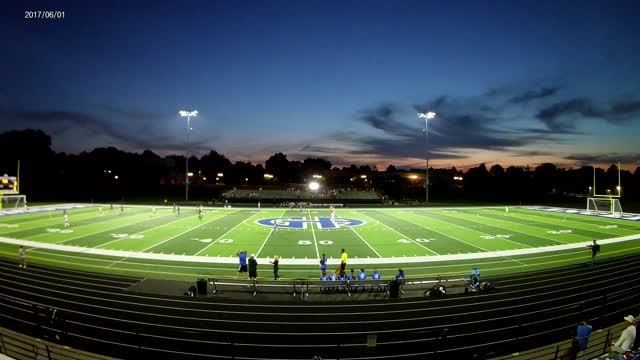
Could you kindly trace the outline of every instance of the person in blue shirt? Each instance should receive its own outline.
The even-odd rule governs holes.
[[[241,273],[245,273],[247,277],[247,279],[249,278],[248,274],[247,261],[247,250],[240,250],[236,255],[239,259],[239,269],[237,275],[237,280],[239,278]]]
[[[398,272],[395,277],[396,280],[400,280],[405,279],[405,275],[403,270],[401,269],[399,269]]]
[[[343,272],[341,272],[338,276],[338,280],[340,283],[338,290],[342,291],[346,291],[347,279],[347,275]]]
[[[578,351],[582,352],[587,349],[588,345],[588,339],[592,332],[592,326],[588,324],[588,320],[584,319],[582,323],[577,326]],[[582,354],[578,354],[579,357]]]
[[[380,283],[381,277],[381,273],[376,269],[372,272],[371,276],[373,281],[374,280],[376,283],[376,285],[373,285],[372,290],[375,288],[376,292],[382,291],[383,288],[381,282]]]
[[[366,274],[365,269],[361,268],[359,273],[358,276],[358,280],[362,281],[366,280],[367,276],[367,272]]]
[[[336,274],[332,272],[332,273],[329,274],[329,279],[332,283],[333,284],[329,286],[331,287],[328,289],[332,291],[335,290],[335,282],[338,280]]]
[[[347,274],[347,280],[351,281],[355,281],[356,279],[356,277],[354,269],[352,269],[351,268],[350,273]]]
[[[320,281],[324,282],[328,282],[329,278],[326,273],[326,271],[322,271],[320,278]],[[328,291],[328,289],[327,285],[323,285],[325,284],[321,285],[320,290],[321,293],[324,293]]]
[[[322,257],[320,260],[320,268],[321,272],[325,272],[327,269],[327,264],[326,253],[325,255],[323,252]]]
[[[374,270],[371,275],[372,279],[378,281],[381,279],[381,273],[377,271],[379,270]]]

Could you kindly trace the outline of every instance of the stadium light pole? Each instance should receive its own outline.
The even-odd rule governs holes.
[[[188,201],[188,190],[189,180],[188,161],[189,153],[188,149],[189,141],[189,135],[191,130],[190,123],[190,117],[197,117],[199,111],[195,110],[190,112],[182,110],[179,113],[181,117],[187,117],[187,122],[186,145],[186,160],[185,183],[185,201]]]
[[[428,145],[428,120],[436,117],[436,113],[431,111],[424,113],[418,113],[419,118],[425,118],[425,138],[426,146],[425,150],[426,166],[425,187],[426,186],[425,190],[426,194],[426,204],[430,203],[429,202],[429,163],[428,150],[429,152]]]

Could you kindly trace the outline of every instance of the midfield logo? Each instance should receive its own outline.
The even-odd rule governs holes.
[[[319,229],[335,229],[343,227],[354,227],[366,224],[366,222],[358,219],[338,218],[332,221],[330,217],[316,217],[312,219],[308,219],[305,217],[290,217],[288,218],[272,218],[256,220],[255,223],[262,226],[273,227],[275,223],[278,228],[289,229],[307,229],[309,223],[310,224],[315,225]]]

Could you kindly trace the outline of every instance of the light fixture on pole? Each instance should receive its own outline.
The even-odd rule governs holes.
[[[425,151],[426,165],[425,188],[426,196],[426,204],[430,203],[429,202],[429,173],[428,140],[428,120],[436,117],[436,113],[431,111],[424,113],[418,113],[419,118],[425,118],[425,135],[426,147]]]
[[[185,183],[185,200],[188,201],[188,192],[189,178],[188,163],[189,153],[188,149],[189,141],[189,135],[191,130],[190,123],[190,117],[197,117],[198,113],[197,109],[191,112],[182,110],[179,113],[181,117],[187,117],[187,123],[186,146],[186,160]]]

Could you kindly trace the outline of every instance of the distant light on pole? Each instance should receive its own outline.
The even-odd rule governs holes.
[[[426,205],[429,201],[429,176],[428,171],[429,173],[428,140],[428,120],[436,117],[436,113],[430,111],[425,113],[418,113],[419,118],[425,118],[425,136],[426,146],[425,150],[426,166],[425,189],[426,197]]]
[[[318,183],[314,181],[309,184],[309,189],[313,191],[314,191],[318,190],[320,186],[319,183]]]
[[[185,183],[185,200],[189,201],[188,200],[188,192],[189,178],[188,163],[189,153],[188,149],[189,141],[189,134],[192,129],[190,126],[190,117],[197,117],[198,113],[197,109],[193,111],[188,111],[180,110],[179,113],[181,117],[187,117],[187,124],[186,147],[186,160]]]

